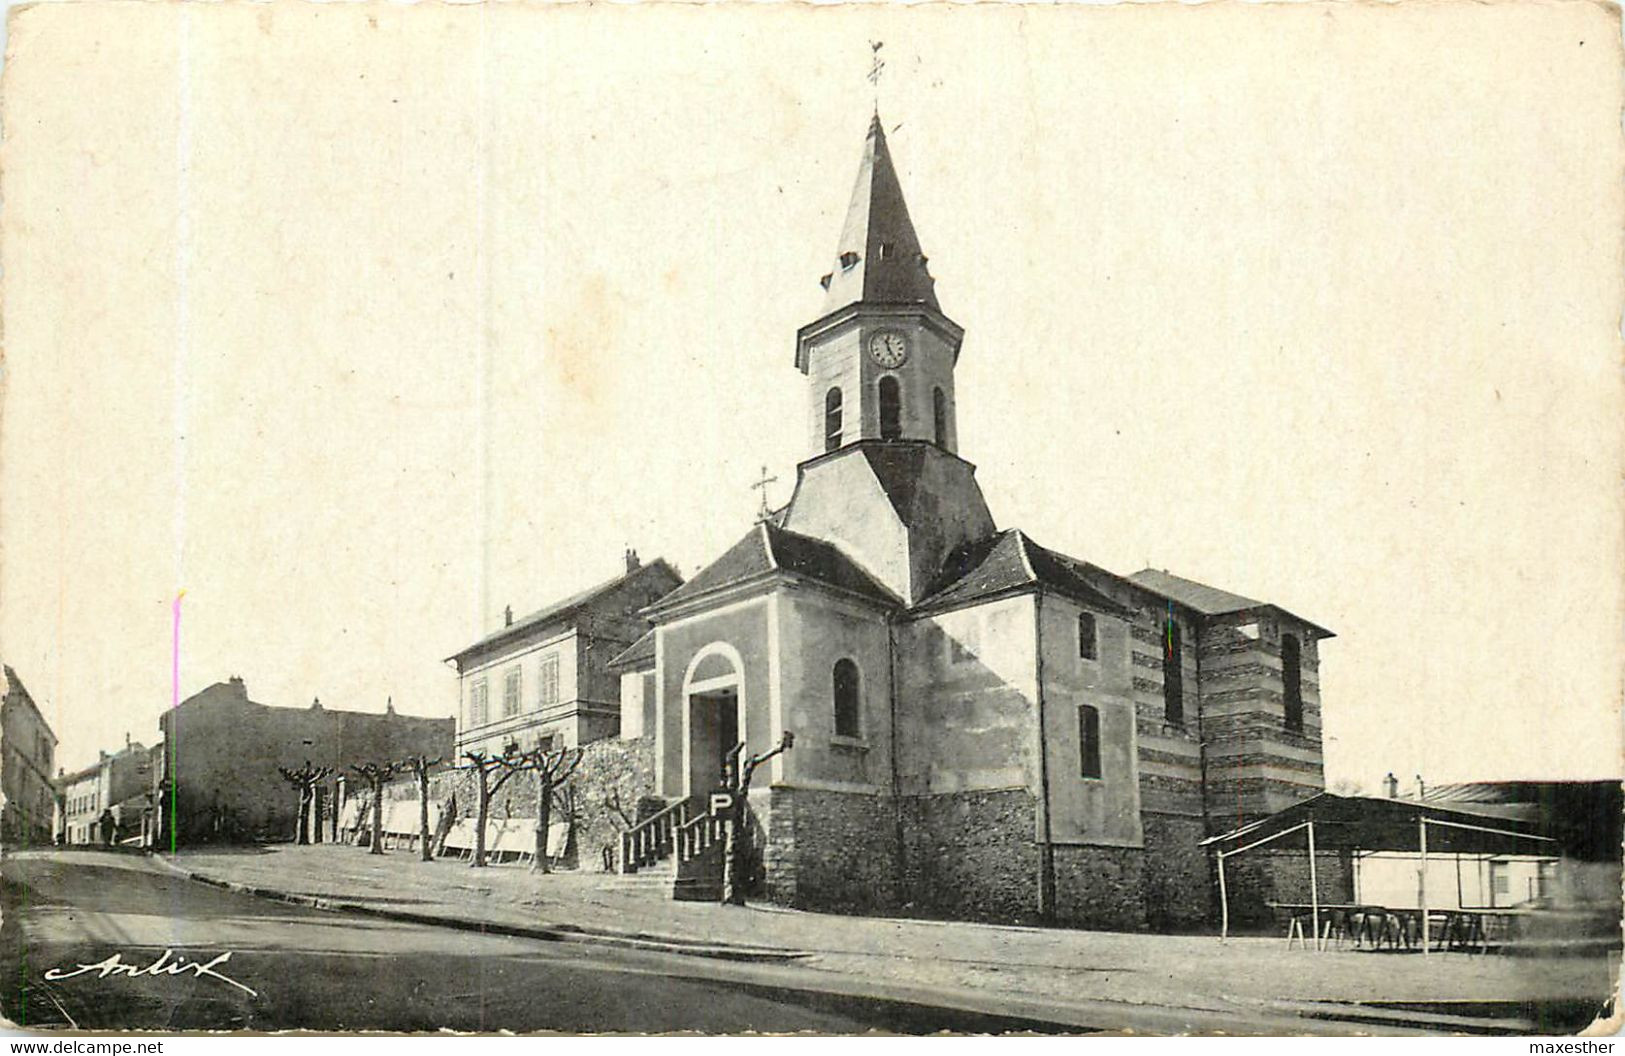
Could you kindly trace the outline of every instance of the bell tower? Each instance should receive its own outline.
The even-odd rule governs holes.
[[[836,544],[908,604],[920,600],[942,573],[945,560],[958,546],[990,536],[996,529],[970,464],[958,456],[954,372],[964,331],[940,310],[928,264],[909,216],[878,113],[871,122],[832,270],[820,280],[825,292],[822,316],[797,332],[796,365],[806,379],[808,456],[798,467],[796,490],[782,516],[783,527]]]
[[[878,114],[870,122],[856,181],[831,271],[819,280],[825,291],[822,317],[798,331],[796,365],[807,378],[809,453],[815,456],[862,440],[923,441],[952,454],[958,450],[953,373],[964,331],[940,311],[925,257],[907,209]]]

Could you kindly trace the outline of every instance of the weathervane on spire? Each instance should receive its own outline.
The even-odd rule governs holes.
[[[871,40],[869,44],[871,48],[872,58],[870,69],[866,77],[874,87],[874,108],[878,115],[878,100],[879,84],[886,64],[879,54],[884,45],[882,41]]]

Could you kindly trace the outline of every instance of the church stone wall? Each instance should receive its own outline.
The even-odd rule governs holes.
[[[1156,870],[1144,851],[1137,848],[1057,845],[1053,850],[1055,882],[1055,922],[1064,924],[1119,930],[1133,930],[1142,927],[1146,920],[1144,886]]]
[[[1200,927],[1216,918],[1216,880],[1210,856],[1199,844],[1206,834],[1203,818],[1162,814],[1147,814],[1144,820],[1145,857],[1146,867],[1142,883],[1145,918],[1150,927],[1159,930],[1180,930]]]
[[[928,916],[999,921],[1038,920],[1040,850],[1034,839],[1038,804],[1031,792],[1023,788],[916,796],[902,800],[904,857],[899,898],[903,910]]]
[[[1226,859],[1224,866],[1232,930],[1269,930],[1277,925],[1277,913],[1268,906],[1269,901],[1309,904],[1311,896],[1308,856],[1301,844],[1297,849],[1275,851],[1265,847]],[[1354,898],[1353,869],[1349,855],[1333,852],[1320,852],[1315,857],[1316,880],[1321,904],[1350,903]]]
[[[765,892],[773,900],[800,907],[855,912],[888,912],[897,908],[896,814],[892,798],[808,788],[775,787],[764,797],[753,792],[750,803],[767,835],[763,855],[766,868]]]

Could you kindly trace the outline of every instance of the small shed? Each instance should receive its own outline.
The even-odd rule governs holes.
[[[1308,855],[1313,924],[1318,935],[1320,898],[1315,862],[1318,852],[1337,851],[1353,854],[1377,851],[1419,854],[1424,877],[1429,854],[1520,855],[1556,855],[1559,845],[1533,821],[1421,801],[1321,793],[1267,817],[1201,842],[1215,854],[1221,907],[1221,939],[1228,936],[1230,911],[1224,866],[1227,859],[1287,839],[1292,847],[1301,843]],[[1420,897],[1424,953],[1427,949],[1428,905],[1424,878]]]

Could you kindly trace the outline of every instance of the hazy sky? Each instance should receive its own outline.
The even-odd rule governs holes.
[[[806,451],[793,331],[815,317],[869,116],[868,40],[886,40],[881,107],[910,207],[948,314],[967,329],[957,382],[960,438],[1000,525],[1124,574],[1148,564],[1277,603],[1339,633],[1321,648],[1328,779],[1595,777],[1621,774],[1620,27],[1601,4],[1051,8],[738,9],[404,5],[41,5],[15,15],[6,66],[4,172],[5,369],[2,652],[45,706],[71,768],[131,735],[150,744],[170,695],[171,605],[182,588],[181,695],[238,673],[263,703],[451,714],[456,695],[445,657],[501,621],[617,572],[625,545],[693,572],[746,530],[757,500],[749,485],[766,463],[781,502]]]

